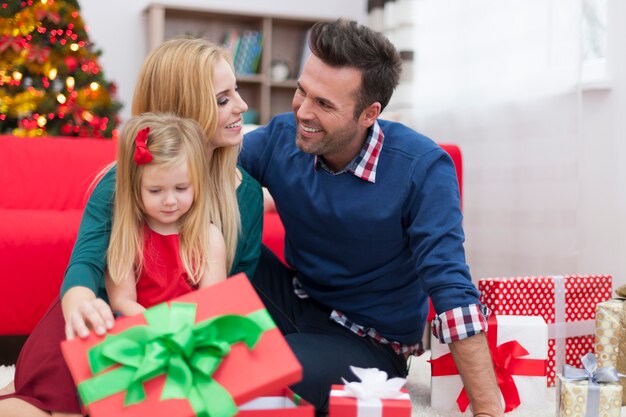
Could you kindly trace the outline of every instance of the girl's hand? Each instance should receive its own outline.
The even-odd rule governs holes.
[[[89,329],[93,329],[98,336],[104,334],[113,327],[114,317],[111,309],[105,301],[96,297],[93,291],[85,287],[78,286],[68,290],[63,297],[62,302],[62,308],[66,323],[65,328],[66,338],[70,340],[77,336],[85,339],[89,334]]]

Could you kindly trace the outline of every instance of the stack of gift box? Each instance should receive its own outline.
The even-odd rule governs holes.
[[[314,407],[286,388],[302,379],[302,368],[245,275],[239,274],[223,282],[150,308],[139,315],[118,319],[113,329],[105,336],[91,335],[86,338],[62,342],[62,351],[78,390],[85,412],[92,417],[118,416],[127,417],[149,416],[156,417],[314,417]],[[389,379],[379,371],[354,368],[353,372],[362,380],[332,387],[330,402],[330,416],[383,415],[393,417],[410,417],[411,405],[407,392],[401,388],[405,380]]]
[[[487,338],[502,395],[505,411],[545,409],[546,403],[546,387],[556,386],[557,416],[586,417],[619,416],[622,403],[622,387],[619,382],[619,373],[626,367],[626,348],[620,350],[622,328],[626,325],[626,311],[622,314],[623,300],[611,300],[612,277],[607,275],[592,276],[545,276],[494,278],[481,279],[478,283],[482,303],[491,309],[493,315],[489,318]],[[433,340],[431,365],[432,373],[431,406],[442,410],[459,409],[464,411],[468,404],[465,392],[447,347]]]
[[[85,409],[91,417],[132,416],[180,417],[185,416],[314,417],[314,408],[286,388],[302,379],[302,368],[245,276],[241,274],[221,283],[149,309],[141,315],[119,319],[110,334],[63,342],[62,349]],[[619,416],[624,391],[617,374],[626,371],[626,311],[622,309],[625,299],[611,299],[611,276],[601,275],[492,278],[478,280],[481,302],[491,309],[486,337],[494,364],[505,410],[540,410],[545,408],[546,388],[556,385],[557,416],[588,417]],[[410,417],[411,403],[401,379],[389,379],[379,370],[352,368],[359,381],[330,387],[329,417],[370,416]],[[447,346],[432,340],[432,361],[431,406],[439,410],[468,409],[469,401]],[[626,298],[626,290],[619,295]]]

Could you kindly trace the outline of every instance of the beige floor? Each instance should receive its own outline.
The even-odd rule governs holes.
[[[471,415],[469,411],[465,414],[458,412],[442,412],[434,410],[429,407],[430,397],[430,366],[427,361],[429,357],[428,352],[417,358],[412,358],[409,375],[406,386],[411,395],[413,406],[412,417],[454,417],[467,416]],[[508,417],[555,417],[555,388],[549,388],[545,409],[541,411],[526,412],[522,410],[516,410],[505,415]],[[0,388],[13,379],[14,366],[0,366]],[[622,407],[622,415],[626,415],[626,407]]]

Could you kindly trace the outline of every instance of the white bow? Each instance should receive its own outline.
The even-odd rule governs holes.
[[[360,399],[392,399],[406,396],[400,389],[406,384],[406,379],[397,377],[388,379],[387,373],[376,368],[362,368],[350,366],[351,370],[362,382],[349,382],[342,378],[345,385],[344,390],[347,395],[353,397]]]

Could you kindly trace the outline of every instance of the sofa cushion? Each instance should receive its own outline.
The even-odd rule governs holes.
[[[49,306],[54,297],[58,296],[61,282],[70,257],[83,210],[22,210],[0,209],[0,274],[1,281],[0,302],[0,334],[28,334]]]
[[[0,187],[4,197],[0,199],[0,208],[15,209],[48,209],[52,210],[75,209],[82,209],[86,203],[88,190],[97,173],[115,158],[115,144],[112,140],[104,139],[50,138],[18,138],[10,136],[0,136]]]

